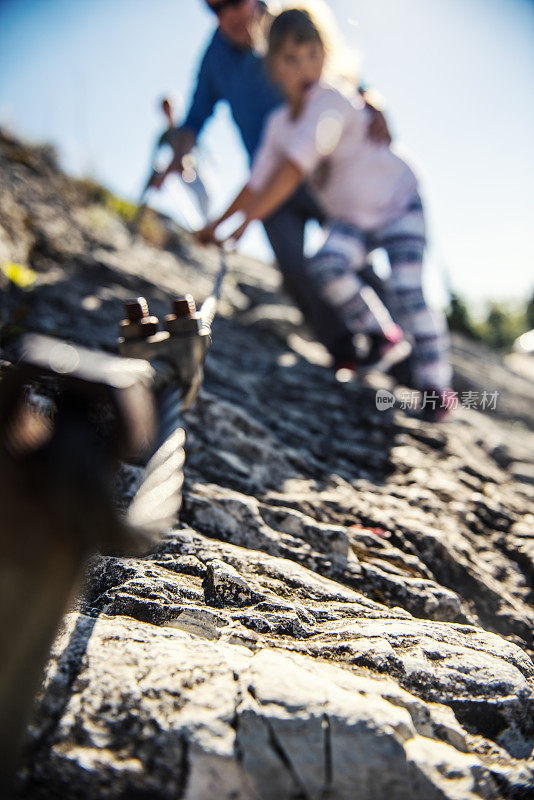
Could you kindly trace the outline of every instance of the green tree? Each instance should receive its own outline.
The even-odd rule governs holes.
[[[492,303],[489,308],[486,320],[486,337],[487,343],[496,348],[503,348],[512,343],[514,338],[510,341],[509,332],[509,327],[507,315],[502,306],[497,303]]]
[[[526,326],[527,330],[534,329],[534,290],[531,296],[526,305],[525,314]]]
[[[492,302],[489,307],[486,318],[481,326],[482,338],[489,346],[499,349],[508,348],[512,345],[516,338],[527,330],[526,307],[514,308],[502,303]]]
[[[525,304],[516,304],[502,303],[495,301],[490,303],[486,310],[485,317],[480,321],[473,320],[467,304],[463,298],[452,291],[447,317],[450,329],[476,340],[481,341],[494,349],[509,349],[517,337],[528,330],[534,327],[534,293]]]
[[[476,329],[465,301],[453,291],[451,294],[450,305],[447,314],[448,325],[451,330],[465,335],[478,340],[479,335]]]

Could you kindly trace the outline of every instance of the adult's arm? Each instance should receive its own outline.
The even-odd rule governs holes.
[[[166,169],[157,175],[152,182],[152,186],[159,189],[168,175],[175,172],[181,174],[184,168],[183,160],[186,155],[191,152],[196,142],[196,137],[192,132],[185,128],[174,128],[166,132],[165,136],[162,140],[171,146],[173,151],[173,157]]]
[[[180,127],[186,130],[196,138],[200,133],[207,119],[212,115],[215,105],[219,99],[215,90],[213,80],[214,54],[214,42],[212,40],[203,57],[197,76],[197,81],[188,112]]]
[[[218,99],[213,82],[213,39],[204,55],[198,72],[196,85],[188,111],[185,118],[180,126],[173,128],[164,135],[164,140],[173,148],[173,159],[165,171],[161,175],[157,183],[157,189],[162,184],[168,174],[175,172],[181,172],[183,168],[183,159],[194,147],[198,136],[206,122],[212,114]]]

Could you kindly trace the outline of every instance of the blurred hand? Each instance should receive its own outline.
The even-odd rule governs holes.
[[[225,237],[224,242],[230,242],[237,243],[241,238],[247,229],[249,224],[250,224],[250,220],[246,219],[233,233]]]
[[[366,106],[370,113],[370,121],[368,133],[371,140],[378,144],[391,145],[392,138],[386,118],[383,112],[384,100],[382,96],[375,90],[367,90],[362,93]]]
[[[195,233],[195,237],[198,242],[203,245],[215,244],[219,245],[220,243],[217,239],[215,233],[216,228],[216,224],[212,223],[200,230]]]
[[[196,137],[190,130],[183,128],[171,128],[165,135],[165,140],[172,148],[174,157],[166,172],[181,172],[183,168],[182,162],[184,157],[190,153],[194,146],[196,141]]]
[[[332,172],[330,159],[324,158],[319,164],[311,176],[311,182],[315,188],[320,189],[324,188],[327,184],[331,176],[331,172]]]
[[[368,131],[371,140],[378,144],[391,145],[392,139],[386,119],[383,113],[380,111],[372,108],[372,116]]]
[[[149,181],[147,188],[153,188],[157,190],[161,188],[166,176],[166,172],[160,172],[154,171]]]
[[[173,151],[173,158],[165,170],[160,173],[154,173],[149,183],[149,187],[159,190],[163,184],[167,176],[172,173],[182,174],[187,165],[184,165],[184,159],[191,151],[195,145],[196,139],[193,133],[187,129],[181,128],[170,128],[159,138],[159,145],[167,144],[171,146]]]

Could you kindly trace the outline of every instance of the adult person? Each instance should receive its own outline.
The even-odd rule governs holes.
[[[266,118],[283,102],[282,94],[271,80],[265,67],[261,50],[272,18],[266,3],[259,0],[202,0],[216,17],[218,25],[202,59],[190,107],[181,125],[170,132],[168,139],[173,148],[174,158],[160,181],[160,186],[168,173],[181,171],[184,156],[190,152],[219,101],[227,101],[251,163],[259,146]],[[324,344],[332,356],[335,370],[356,368],[357,360],[353,342],[353,335],[305,278],[304,240],[306,223],[311,220],[324,221],[323,212],[308,187],[304,185],[297,189],[287,202],[262,222],[281,271],[285,289],[300,309],[318,340]],[[381,111],[374,109],[370,135],[378,140],[389,142],[391,137]]]

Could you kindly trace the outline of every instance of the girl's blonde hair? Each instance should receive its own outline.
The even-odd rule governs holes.
[[[324,0],[272,0],[267,4],[270,29],[267,33],[269,59],[288,37],[294,38],[298,42],[319,41],[322,45],[326,55],[324,74],[327,79],[338,84],[347,84],[350,91],[358,85],[359,59],[355,53],[349,49],[343,39],[333,13]],[[294,11],[302,13],[289,13]]]

